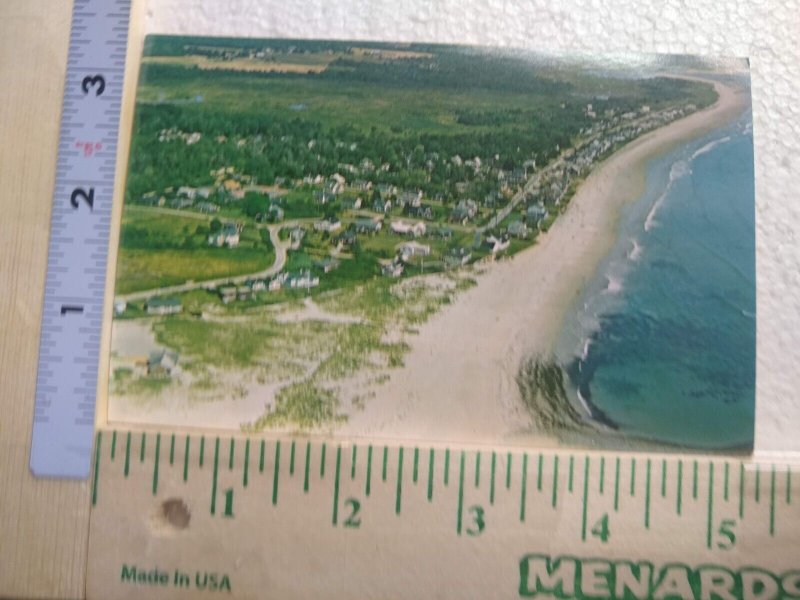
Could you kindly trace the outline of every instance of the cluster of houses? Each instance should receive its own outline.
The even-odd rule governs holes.
[[[543,171],[538,183],[526,195],[526,205],[525,221],[530,224],[544,218],[547,213],[545,205],[558,206],[569,190],[570,186],[576,179],[586,176],[593,166],[618,147],[648,131],[662,126],[697,109],[692,103],[682,108],[673,108],[660,111],[652,111],[649,105],[643,105],[637,110],[623,113],[618,116],[614,110],[608,110],[604,112],[603,118],[599,118],[595,107],[591,104],[586,104],[585,115],[598,119],[592,126],[581,131],[584,141],[576,147],[563,152],[563,162]],[[516,236],[516,232],[508,232]]]
[[[307,290],[318,286],[320,282],[319,277],[313,274],[309,269],[296,272],[282,272],[270,279],[259,279],[249,280],[241,285],[228,285],[220,286],[217,291],[223,304],[228,304],[235,301],[245,301],[255,299],[257,293],[265,291],[276,292],[282,289],[294,289]],[[329,269],[334,268],[329,265]]]

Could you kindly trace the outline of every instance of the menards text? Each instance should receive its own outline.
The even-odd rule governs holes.
[[[759,568],[744,568],[733,570],[718,565],[703,565],[696,568],[677,563],[667,564],[657,569],[648,562],[613,561],[565,556],[553,558],[537,554],[527,554],[519,561],[519,595],[525,599],[540,596],[583,599],[656,600],[778,600],[789,599],[800,600],[800,568],[779,575]]]

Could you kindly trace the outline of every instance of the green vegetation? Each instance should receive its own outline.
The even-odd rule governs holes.
[[[263,236],[254,227],[244,227],[239,244],[236,248],[210,247],[207,243],[213,221],[202,218],[185,217],[150,209],[127,207],[123,218],[116,278],[116,293],[124,294],[192,281],[245,274],[265,269],[275,261],[275,255],[268,236]]]
[[[338,400],[335,394],[330,390],[305,383],[291,385],[281,390],[275,398],[275,408],[255,421],[250,427],[246,427],[245,431],[260,431],[271,426],[292,424],[305,429],[344,420],[346,417],[337,413]]]
[[[193,281],[199,285],[178,295],[182,312],[150,320],[158,344],[179,353],[180,375],[154,379],[117,368],[111,385],[114,394],[153,396],[170,386],[185,386],[204,399],[243,396],[249,383],[268,384],[279,390],[264,415],[248,428],[293,424],[307,429],[342,420],[340,401],[361,407],[366,397],[340,398],[337,382],[365,373],[376,382],[386,379],[388,370],[403,365],[407,336],[456,295],[476,284],[468,265],[499,251],[509,256],[530,246],[553,223],[592,164],[642,130],[641,124],[657,111],[681,114],[690,102],[701,108],[715,99],[711,86],[688,81],[599,77],[580,67],[555,66],[531,57],[446,46],[151,36],[147,39],[136,108],[115,289],[119,295]],[[580,427],[581,419],[567,400],[559,367],[538,362],[523,367],[518,382],[529,407],[547,427]],[[262,272],[274,264],[277,255],[267,227],[279,229],[280,249],[289,248],[286,262],[274,279],[245,282],[235,290],[201,289],[200,282]],[[144,300],[130,302],[121,318],[145,317]],[[307,308],[330,313],[305,319],[299,313]],[[490,236],[508,248],[489,249]],[[401,256],[400,246],[411,241],[418,243]]]

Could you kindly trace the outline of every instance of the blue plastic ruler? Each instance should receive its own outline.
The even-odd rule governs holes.
[[[130,0],[75,0],[74,5],[60,134],[44,299],[30,466],[36,476],[86,478],[90,472],[101,331],[119,123],[129,24]]]

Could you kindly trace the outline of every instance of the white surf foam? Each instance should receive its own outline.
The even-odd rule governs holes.
[[[623,289],[623,283],[621,278],[608,275],[606,277],[608,282],[607,286],[603,293],[613,294],[618,293]]]
[[[731,136],[726,136],[708,143],[697,150],[693,153],[690,160],[693,160],[699,156],[704,154],[710,151],[717,146],[723,143],[727,142],[731,140]]]
[[[679,160],[673,164],[670,170],[669,180],[665,190],[655,203],[647,215],[644,226],[645,231],[649,232],[656,222],[655,218],[671,189],[675,181],[691,173],[690,167],[687,161]]]
[[[631,239],[632,247],[628,254],[628,259],[635,262],[638,261],[641,256],[643,249],[641,245],[639,244],[637,239],[633,238]]]

